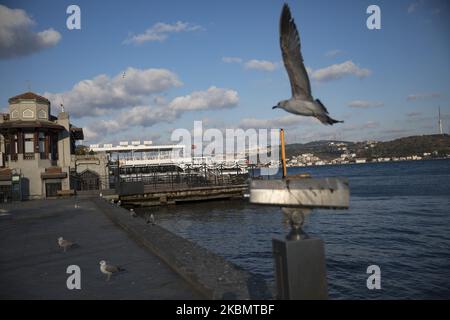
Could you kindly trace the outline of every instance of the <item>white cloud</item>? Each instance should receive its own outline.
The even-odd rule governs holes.
[[[51,28],[40,32],[35,32],[31,29],[36,23],[23,9],[12,9],[0,4],[0,58],[10,58],[32,54],[41,50],[55,46],[60,41],[61,37],[60,33]]]
[[[123,125],[122,125],[116,120],[100,120],[94,122],[83,128],[84,135],[86,140],[92,142],[96,141],[110,134],[113,134],[119,132],[123,129]]]
[[[155,96],[153,99],[153,103],[156,105],[164,105],[168,102],[166,102],[166,97],[162,96]]]
[[[339,64],[335,64],[312,72],[312,79],[319,82],[323,82],[340,79],[348,75],[353,75],[362,78],[369,76],[372,72],[368,69],[365,69],[358,66],[349,60]]]
[[[77,117],[106,115],[109,111],[114,110],[141,105],[143,98],[153,94],[162,92],[174,87],[182,86],[182,82],[178,78],[177,74],[165,69],[136,69],[131,67],[111,78],[106,75],[100,75],[88,80],[83,80],[74,85],[70,91],[59,93],[45,93],[44,95],[54,104],[58,105],[63,101],[67,111],[73,116]]]
[[[161,115],[162,109],[156,109],[150,106],[136,106],[125,112],[122,112],[116,119],[102,120],[97,120],[84,127],[83,129],[85,140],[92,144],[100,141],[104,141],[104,138],[119,133],[126,133],[129,128],[136,126],[151,126],[159,122],[166,122],[170,120],[164,112]]]
[[[326,57],[335,57],[339,55],[343,54],[343,51],[338,49],[333,49],[335,50],[331,50],[326,53],[325,54]]]
[[[238,57],[234,57],[226,56],[227,57],[222,57],[222,61],[225,63],[234,63],[243,65],[244,68],[250,70],[255,70],[266,71],[271,72],[277,69],[278,65],[276,62],[273,62],[265,60],[261,60],[253,59],[245,61],[242,58]]]
[[[381,126],[379,122],[377,121],[368,121],[362,124],[349,125],[345,125],[342,129],[344,131],[358,131],[362,130],[379,128]]]
[[[180,111],[205,110],[206,109],[221,109],[230,108],[236,106],[239,100],[238,94],[236,91],[219,88],[212,86],[208,90],[204,91],[197,91],[185,96],[177,97],[169,104],[169,108],[173,110]]]
[[[96,141],[99,136],[99,133],[95,130],[91,129],[90,125],[85,127],[83,127],[84,140],[87,141]]]
[[[429,93],[423,93],[411,94],[407,96],[407,100],[410,101],[419,100],[423,100],[437,98],[441,96],[441,94],[437,92],[433,92]]]
[[[131,35],[123,42],[126,44],[141,44],[145,42],[152,41],[163,41],[168,38],[169,34],[172,33],[189,32],[201,30],[202,28],[201,26],[192,24],[185,22],[179,21],[173,24],[170,24],[159,22],[155,24],[143,33],[135,35]]]
[[[380,107],[384,106],[384,103],[382,102],[373,101],[361,100],[354,100],[348,103],[348,105],[349,107],[354,108],[363,108],[361,109],[376,107]]]
[[[105,120],[97,121],[88,126],[88,135],[96,139],[108,134],[124,131],[133,126],[150,127],[158,123],[170,123],[180,117],[183,113],[192,111],[231,108],[238,104],[239,100],[238,93],[233,90],[218,88],[213,86],[204,91],[195,91],[188,95],[177,97],[168,103],[161,103],[158,105],[138,105],[124,111],[119,114],[116,120]]]
[[[162,122],[170,122],[176,119],[179,114],[173,110],[170,109],[165,106],[161,107],[156,107],[148,105],[144,106],[137,106],[130,109],[126,111],[121,114],[119,124],[122,128],[126,129],[130,126],[138,126],[149,127]]]
[[[303,117],[292,115],[287,115],[282,117],[271,119],[246,118],[241,119],[237,126],[238,128],[248,129],[252,128],[256,129],[265,128],[293,128],[299,125],[307,125],[312,124],[316,121],[311,117]]]
[[[246,62],[245,61],[244,67],[247,69],[259,70],[264,71],[273,71],[277,68],[277,64],[269,61],[263,60],[259,60],[253,59]]]
[[[223,57],[222,60],[223,62],[228,63],[237,63],[239,64],[243,62],[242,58],[236,57]]]

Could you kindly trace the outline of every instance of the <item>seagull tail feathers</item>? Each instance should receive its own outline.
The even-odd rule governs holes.
[[[336,120],[332,118],[325,114],[321,114],[323,115],[316,115],[316,118],[320,120],[323,124],[328,125],[332,125],[336,123],[341,123],[345,122],[343,121]]]
[[[319,115],[316,115],[316,118],[320,120],[323,124],[328,125],[332,125],[336,123],[341,123],[345,122],[343,121],[336,120],[328,116],[328,111],[326,108],[319,99],[316,99],[317,104],[323,109],[324,113]]]

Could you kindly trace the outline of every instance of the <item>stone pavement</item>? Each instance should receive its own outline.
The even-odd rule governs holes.
[[[28,201],[0,206],[0,299],[165,299],[201,299],[202,297],[157,257],[128,237],[126,233],[116,226],[88,199],[70,199]],[[66,272],[68,265],[78,265],[81,269],[81,290],[68,290],[65,282],[69,276]],[[107,283],[105,275],[100,272],[99,260],[105,260],[109,263],[121,266],[127,270],[114,276]],[[65,252],[56,244],[59,236],[76,242],[79,246]],[[80,207],[75,209],[75,203]]]
[[[137,242],[144,246],[159,257],[174,270],[207,299],[218,300],[251,300],[272,299],[273,295],[262,276],[247,271],[216,254],[159,226],[145,223],[145,215],[141,218],[133,218],[129,211],[108,202],[103,199],[96,197],[91,200],[113,222]]]

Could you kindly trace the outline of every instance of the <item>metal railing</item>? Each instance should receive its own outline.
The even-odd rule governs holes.
[[[35,158],[35,154],[33,153],[24,153],[23,155],[23,159],[26,160],[34,160]]]
[[[112,188],[114,188],[114,181],[109,177],[105,175],[99,175],[97,174],[93,176],[87,176],[74,172],[70,172],[70,188],[77,191],[87,191],[102,190]]]
[[[143,182],[146,190],[168,190],[188,188],[214,186],[238,185],[247,183],[248,175],[240,166],[233,169],[237,170],[233,172],[222,170],[218,168],[213,169],[206,167],[194,170],[187,170],[183,172],[174,172],[160,173],[156,172],[144,174],[135,174],[123,176],[120,177],[120,182]]]

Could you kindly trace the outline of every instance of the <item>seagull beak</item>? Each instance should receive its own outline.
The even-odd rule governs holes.
[[[278,108],[278,106],[273,106],[272,109]]]

